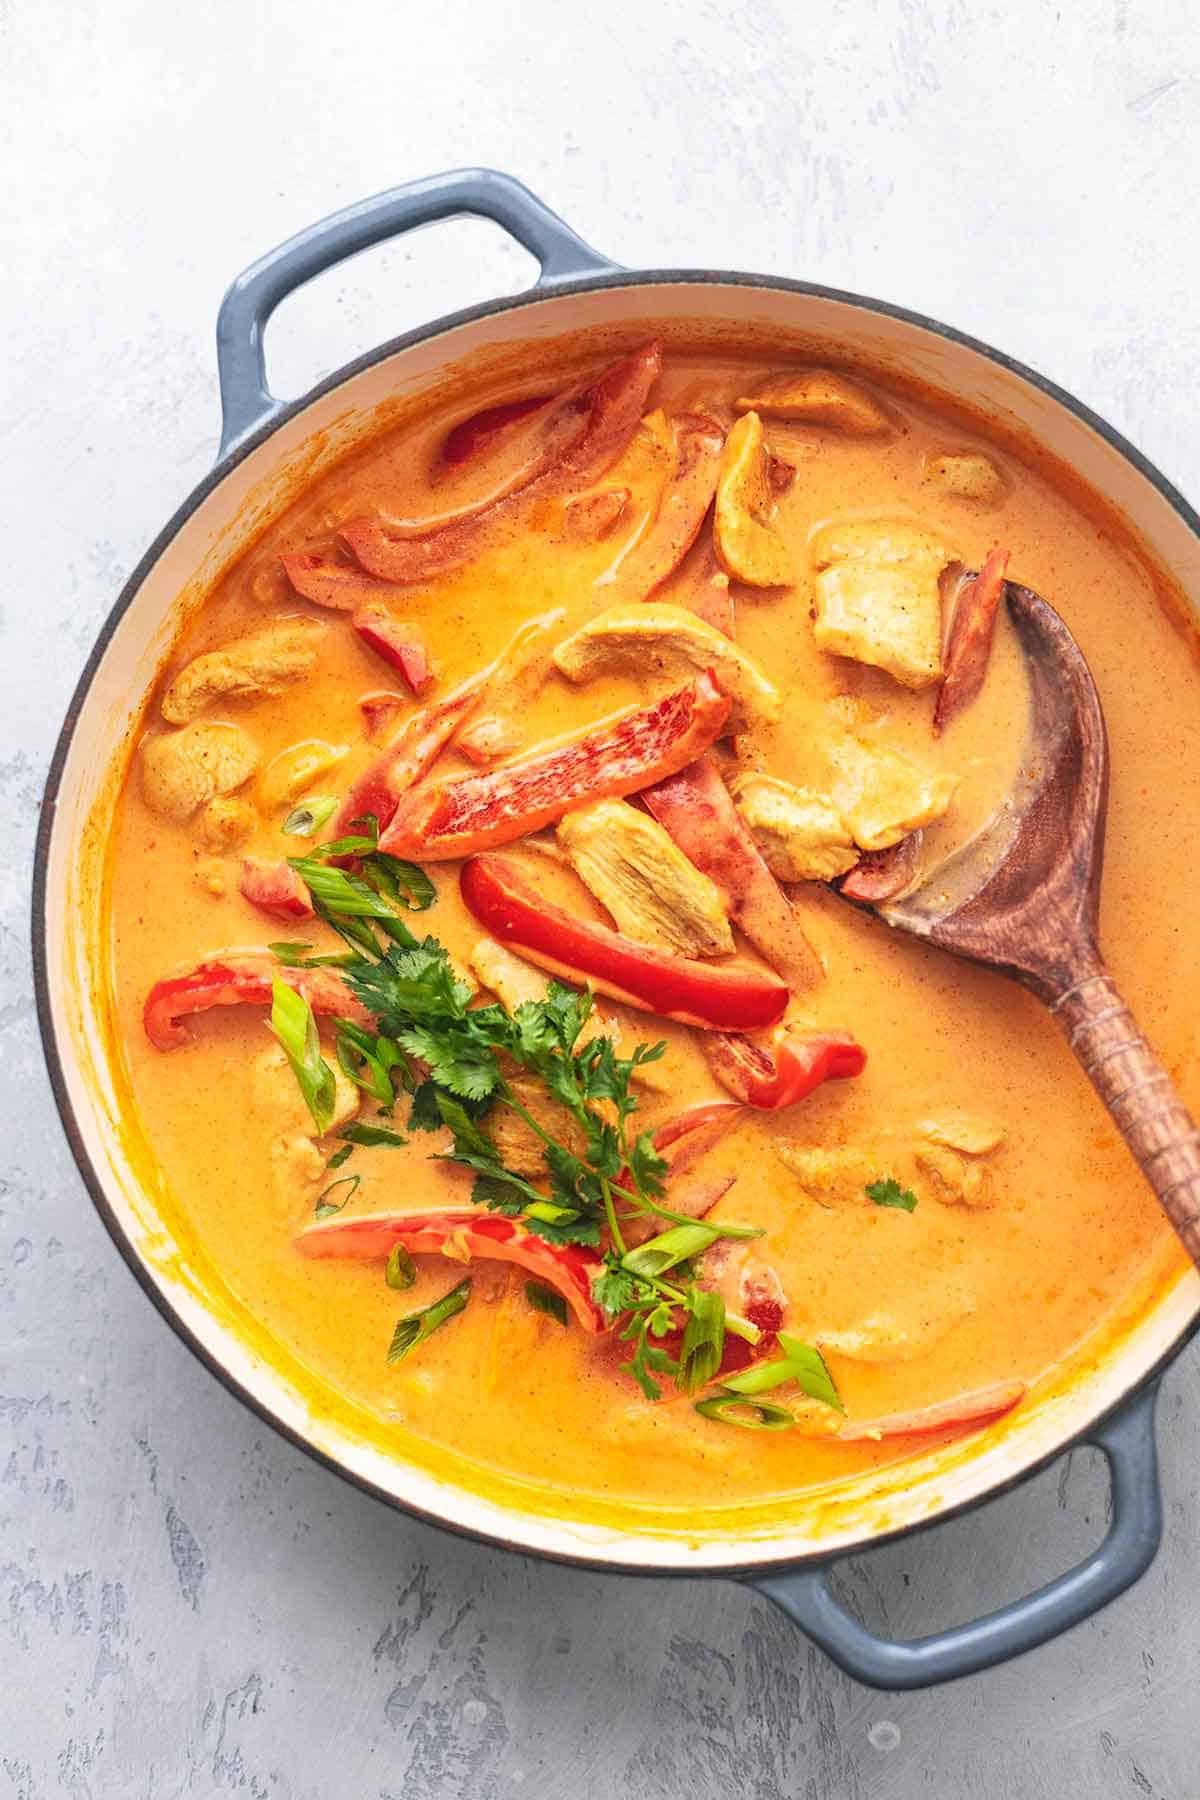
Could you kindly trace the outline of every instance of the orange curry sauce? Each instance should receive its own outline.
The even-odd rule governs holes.
[[[756,773],[837,806],[842,869],[857,858],[844,757],[899,752],[933,810],[919,851],[926,867],[978,829],[999,804],[1025,752],[1025,689],[1017,646],[1001,616],[982,694],[934,737],[937,672],[910,680],[820,647],[813,626],[839,545],[876,561],[877,609],[905,604],[887,569],[898,555],[926,600],[943,561],[978,568],[995,543],[1011,551],[1010,572],[1060,608],[1090,660],[1108,714],[1113,772],[1102,932],[1113,970],[1194,1108],[1200,1101],[1195,995],[1183,975],[1180,896],[1190,893],[1200,813],[1200,681],[1192,647],[1159,609],[1152,577],[1112,522],[1091,516],[1035,463],[860,371],[830,399],[803,381],[789,419],[787,365],[674,348],[636,422],[601,472],[519,488],[546,430],[546,409],[528,411],[448,465],[442,452],[450,427],[503,400],[587,386],[604,362],[561,374],[547,350],[540,378],[506,390],[463,391],[451,405],[366,444],[300,496],[220,581],[174,647],[113,820],[109,866],[115,1020],[137,1120],[161,1175],[168,1218],[277,1343],[381,1443],[422,1441],[486,1471],[585,1498],[690,1510],[790,1495],[910,1452],[914,1438],[842,1440],[840,1427],[922,1409],[997,1383],[1037,1384],[1098,1338],[1132,1290],[1175,1271],[1179,1255],[1149,1191],[1044,1010],[1017,987],[896,936],[810,877],[784,889],[827,974],[790,998],[793,1030],[847,1030],[868,1050],[866,1069],[778,1112],[741,1111],[733,1129],[669,1188],[683,1206],[698,1185],[722,1193],[710,1216],[762,1228],[739,1267],[778,1285],[787,1332],[824,1353],[845,1417],[785,1386],[771,1395],[798,1419],[792,1431],[747,1431],[700,1415],[667,1377],[654,1403],[618,1368],[629,1348],[533,1310],[519,1268],[421,1255],[412,1289],[393,1292],[379,1262],[311,1261],[294,1247],[327,1183],[334,1138],[320,1142],[258,1005],[221,1008],[186,1021],[187,1043],[165,1052],[146,1039],[141,1009],[154,982],[217,951],[289,939],[342,948],[322,923],[264,918],[238,891],[243,857],[276,863],[312,844],[279,829],[298,799],[343,795],[406,720],[498,657],[524,621],[546,619],[523,671],[480,703],[474,754],[513,759],[693,679],[659,642],[571,681],[552,662],[554,648],[611,607],[670,606],[724,625],[779,704],[748,708],[710,754],[736,795]],[[342,613],[300,598],[279,559],[299,552],[352,571],[343,529],[364,518],[401,539],[507,491],[454,568],[380,591],[381,616],[404,621],[427,651],[432,677],[419,699]],[[756,393],[770,464],[738,435],[749,481],[729,494],[727,562],[763,554],[790,578],[760,587],[721,571],[709,511],[689,552],[647,599],[644,545],[679,487],[685,433],[708,432],[729,473],[729,433]],[[430,1156],[446,1140],[415,1134],[404,1149],[357,1147],[341,1173],[362,1176],[342,1216],[468,1204],[472,1176]],[[639,1130],[724,1093],[695,1029],[601,998],[597,1006],[626,1053],[639,1038],[668,1044],[640,1098]],[[240,693],[181,674],[198,656],[297,617],[320,624],[307,665]],[[552,827],[502,850],[547,901],[611,926]],[[406,921],[468,967],[484,930],[462,903],[457,860],[428,862],[438,900]],[[435,1299],[471,1272],[471,1304],[399,1363],[386,1361],[396,1318]],[[238,729],[191,777],[146,750],[197,722]],[[906,798],[884,780],[873,824],[855,821],[896,840]],[[874,1204],[865,1186],[889,1178],[918,1202],[912,1210]],[[450,743],[431,769],[435,780],[478,769]],[[396,697],[369,737],[362,699],[382,689]],[[735,957],[765,971],[761,952],[737,933]],[[224,752],[250,745],[232,788]]]

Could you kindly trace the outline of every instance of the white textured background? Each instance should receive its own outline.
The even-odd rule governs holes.
[[[4,573],[0,586],[0,902],[0,1131],[0,1797],[160,1800],[240,1794],[263,1800],[483,1800],[506,1795],[688,1800],[1197,1800],[1200,1795],[1200,1407],[1196,1348],[1168,1377],[1160,1410],[1168,1537],[1154,1570],[1105,1616],[1019,1664],[926,1696],[872,1696],[838,1675],[767,1605],[727,1586],[639,1584],[539,1566],[443,1539],[352,1492],[268,1434],[192,1362],[137,1291],[91,1211],[57,1128],[38,1049],[25,944],[30,846],[49,749],[89,642],[146,542],[207,468],[217,440],[212,325],[225,282],[267,246],[339,205],[418,174],[478,161],[519,174],[598,247],[626,264],[730,266],[814,278],[928,310],[1034,363],[1105,413],[1192,495],[1200,498],[1197,170],[1200,29],[1190,0],[802,0],[607,0],[607,4],[253,0],[0,0],[0,183]],[[903,1633],[960,1618],[1060,1569],[1103,1529],[1103,1483],[1082,1454],[989,1511],[856,1564],[847,1574],[865,1616]],[[526,281],[529,261],[490,226],[455,223],[331,275],[281,312],[269,344],[277,391],[290,395],[386,335]]]

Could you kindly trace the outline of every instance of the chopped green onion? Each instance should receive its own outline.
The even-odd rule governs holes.
[[[731,1391],[745,1395],[752,1395],[770,1391],[795,1379],[795,1370],[791,1361],[785,1358],[753,1363],[737,1374],[726,1378],[724,1386]]]
[[[796,1372],[796,1380],[803,1391],[812,1398],[823,1402],[841,1413],[845,1410],[829,1370],[819,1350],[782,1331],[777,1338]]]
[[[694,1402],[695,1410],[704,1417],[750,1430],[786,1430],[795,1426],[795,1418],[786,1408],[769,1401],[749,1399],[736,1392],[725,1391],[699,1402]]]
[[[288,858],[288,863],[302,878],[316,902],[344,918],[369,918],[387,920],[395,917],[391,907],[360,878],[341,869],[327,867],[316,855],[305,858]]]
[[[910,1189],[905,1188],[893,1177],[886,1177],[867,1184],[865,1191],[876,1206],[900,1209],[910,1213],[915,1209],[918,1203],[917,1195]]]
[[[723,1385],[728,1391],[745,1396],[761,1394],[793,1381],[810,1397],[843,1412],[844,1408],[824,1359],[817,1349],[788,1334],[780,1333],[778,1342],[785,1353],[784,1358],[754,1364],[737,1374],[727,1378]]]
[[[313,846],[308,853],[309,859],[322,862],[336,856],[352,856],[359,857],[371,854],[374,848],[374,839],[356,834],[349,834]]]
[[[685,1393],[694,1393],[710,1381],[720,1366],[725,1340],[725,1307],[721,1295],[715,1292],[692,1288],[688,1296],[688,1313],[680,1351],[677,1384]]]
[[[349,1020],[337,1019],[335,1049],[339,1065],[346,1076],[375,1099],[383,1107],[393,1106],[395,1099],[395,1088],[391,1071],[398,1068],[401,1085],[410,1086],[410,1070],[404,1054],[393,1040],[372,1034]]]
[[[382,1146],[393,1147],[403,1147],[409,1141],[397,1132],[385,1127],[369,1123],[353,1122],[340,1129],[336,1135],[341,1139],[346,1140],[348,1146],[358,1145],[366,1147]]]
[[[562,1295],[539,1283],[531,1281],[525,1284],[526,1298],[533,1309],[553,1318],[565,1327],[568,1323],[568,1306]]]
[[[362,870],[363,878],[394,905],[410,911],[423,911],[432,906],[438,896],[435,886],[423,869],[412,863],[395,857],[385,852],[376,851],[364,860]]]
[[[353,1144],[345,1144],[330,1157],[326,1165],[327,1169],[334,1170],[344,1165],[353,1152]]]
[[[373,844],[378,843],[379,829],[379,820],[376,814],[369,812],[349,821],[350,827],[361,827],[364,835],[368,836]]]
[[[281,827],[283,834],[309,838],[327,822],[336,809],[338,803],[335,797],[322,796],[308,799],[299,805],[287,815]]]
[[[566,1207],[554,1202],[540,1200],[531,1203],[524,1208],[524,1216],[552,1225],[572,1223],[578,1220],[581,1215],[578,1209]]]
[[[416,1269],[412,1258],[402,1244],[397,1243],[391,1251],[387,1260],[385,1275],[387,1286],[393,1290],[404,1291],[412,1286],[416,1279]]]
[[[320,1135],[328,1131],[333,1119],[336,1093],[333,1072],[322,1058],[315,1019],[308,1001],[278,977],[272,979],[272,1008],[268,1026],[284,1049],[306,1103]]]
[[[711,1246],[722,1233],[715,1227],[697,1222],[675,1227],[628,1252],[622,1259],[622,1267],[633,1274],[653,1280],[678,1264],[701,1254]]]
[[[415,1313],[402,1317],[396,1325],[387,1355],[387,1362],[392,1363],[401,1360],[442,1325],[466,1307],[471,1284],[469,1276],[429,1306]]]
[[[357,1175],[341,1177],[327,1186],[317,1199],[314,1210],[316,1219],[323,1219],[341,1211],[356,1191],[361,1182],[361,1177]],[[342,1187],[346,1187],[348,1191],[336,1202],[330,1200],[329,1196]]]
[[[312,968],[326,966],[345,967],[354,962],[357,958],[349,952],[330,953],[313,956],[303,954],[312,948],[310,943],[282,941],[267,944],[267,948],[283,966]]]
[[[342,917],[324,905],[314,896],[310,896],[317,916],[329,925],[350,947],[360,962],[364,955],[377,960],[381,954],[379,942],[371,925],[364,919]]]

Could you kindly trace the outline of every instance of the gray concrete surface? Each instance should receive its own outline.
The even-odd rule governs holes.
[[[512,169],[596,243],[626,263],[727,265],[812,277],[920,307],[1012,350],[1113,418],[1194,497],[1200,496],[1197,173],[1200,30],[1189,1],[899,0],[609,0],[608,6],[288,0],[189,7],[159,0],[0,0],[4,573],[0,586],[0,899],[2,903],[0,1269],[0,1794],[19,1800],[247,1795],[262,1800],[485,1800],[505,1795],[778,1800],[1198,1800],[1200,1788],[1200,1631],[1195,1544],[1200,1525],[1200,1353],[1186,1355],[1167,1381],[1160,1415],[1168,1536],[1153,1572],[1105,1616],[1019,1664],[931,1695],[874,1696],[840,1677],[766,1605],[728,1586],[640,1584],[532,1564],[444,1539],[354,1493],[269,1434],[195,1365],[140,1295],[92,1214],[57,1127],[39,1052],[25,947],[29,856],[44,769],[76,671],[123,578],[161,522],[206,470],[217,435],[211,326],[226,280],[266,246],[335,206],[415,174],[477,160]],[[867,1615],[899,1633],[962,1617],[1064,1566],[1101,1532],[1104,1488],[1089,1457],[1079,1456],[992,1510],[856,1563],[846,1576]],[[361,348],[451,306],[523,285],[527,260],[490,228],[457,223],[335,274],[288,306],[269,335],[277,389],[293,394]]]

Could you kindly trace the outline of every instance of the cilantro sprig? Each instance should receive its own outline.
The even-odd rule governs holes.
[[[379,854],[374,819],[367,819],[361,835],[334,840],[290,861],[309,888],[317,914],[341,936],[351,952],[338,958],[349,988],[374,1020],[373,1030],[346,1019],[335,1020],[337,1061],[343,1072],[376,1100],[388,1118],[400,1092],[410,1095],[408,1132],[448,1131],[451,1147],[434,1155],[473,1173],[472,1201],[515,1220],[550,1244],[606,1245],[593,1296],[632,1349],[626,1368],[649,1400],[661,1398],[660,1376],[670,1376],[683,1393],[695,1393],[717,1375],[728,1330],[755,1344],[761,1335],[754,1325],[727,1310],[720,1295],[698,1286],[694,1264],[719,1236],[752,1237],[756,1230],[692,1220],[662,1203],[667,1166],[649,1133],[635,1131],[637,1070],[663,1056],[665,1043],[639,1043],[623,1058],[611,1038],[587,1033],[593,996],[552,981],[543,1000],[526,1002],[510,1014],[498,1004],[477,1005],[442,944],[430,935],[418,941],[398,912],[423,909],[436,895],[424,872]],[[542,1167],[533,1175],[508,1167],[491,1127],[506,1110],[522,1120],[539,1147]],[[399,1322],[392,1356],[403,1355],[467,1300],[465,1283],[432,1308]],[[381,1126],[344,1128],[345,1145],[400,1143],[401,1135]],[[670,1228],[630,1248],[624,1229],[648,1219],[665,1221]],[[334,855],[355,857],[355,871],[329,866]],[[541,1305],[541,1291],[531,1284],[530,1304]],[[534,1095],[555,1103],[550,1109],[534,1104]]]

